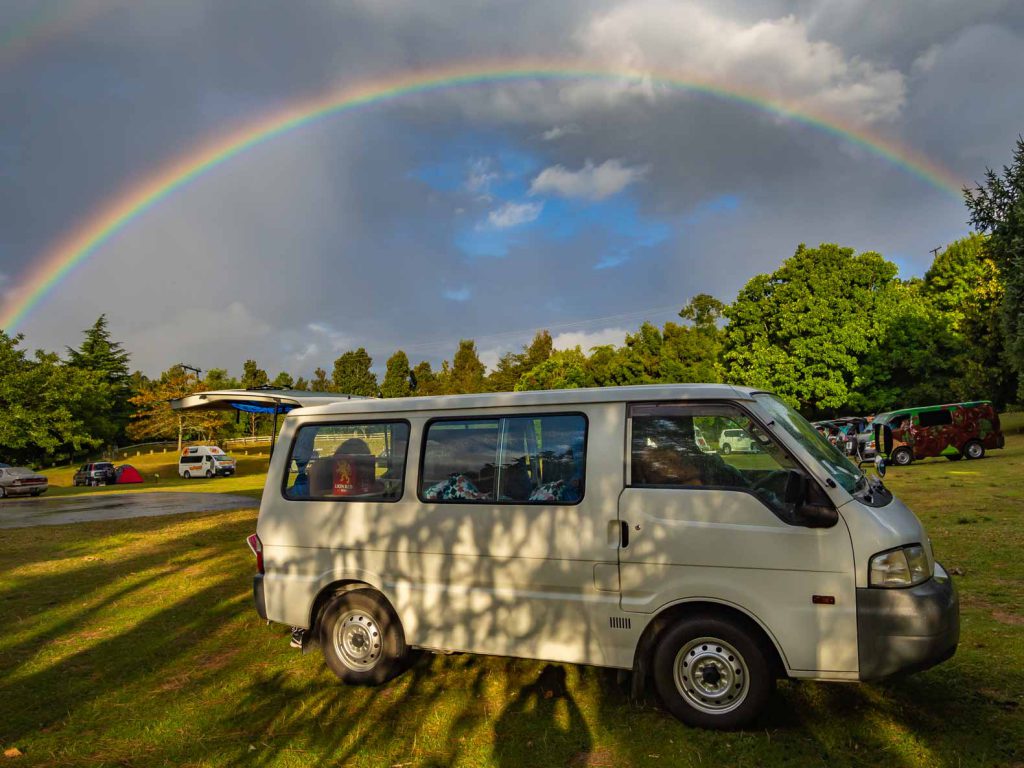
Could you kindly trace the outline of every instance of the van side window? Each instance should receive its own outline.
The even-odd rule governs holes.
[[[547,504],[574,504],[582,499],[584,491],[586,421],[582,414],[570,414],[436,421],[428,424],[423,457],[423,469],[420,481],[420,497],[425,501],[452,503]]]
[[[952,413],[947,409],[943,409],[932,411],[924,411],[919,414],[919,427],[931,427],[949,425],[953,424]]]
[[[794,512],[784,501],[787,471],[798,466],[752,419],[739,409],[729,405],[705,405],[681,406],[653,404],[631,406],[630,486],[635,487],[658,487],[673,486],[743,490],[753,493],[785,520]]]
[[[409,432],[408,422],[364,422],[356,423],[307,425],[300,428],[292,444],[283,496],[293,500],[372,501],[397,501],[402,497]]]

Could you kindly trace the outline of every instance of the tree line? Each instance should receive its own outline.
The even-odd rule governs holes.
[[[310,380],[282,372],[272,379],[254,360],[246,360],[240,379],[222,368],[210,369],[202,379],[176,364],[153,379],[129,370],[130,355],[110,335],[104,315],[85,331],[82,345],[61,356],[39,350],[31,357],[19,346],[23,338],[0,333],[0,461],[49,461],[75,457],[104,446],[177,437],[180,416],[187,438],[209,440],[269,433],[270,418],[256,414],[176,413],[167,401],[200,390],[269,386],[369,396],[390,397],[681,382],[725,382],[773,390],[810,417],[873,412],[898,407],[958,400],[990,399],[1000,407],[1024,400],[1024,139],[1018,139],[1012,162],[999,173],[988,170],[984,183],[964,193],[970,221],[977,231],[938,252],[923,278],[899,279],[897,266],[875,251],[861,252],[835,244],[802,245],[773,272],[752,277],[729,305],[706,293],[692,297],[679,313],[679,319],[660,326],[645,321],[620,344],[556,350],[550,332],[538,331],[530,343],[501,357],[488,372],[472,339],[461,339],[452,357],[435,370],[428,360],[412,365],[404,350],[390,355],[379,380],[371,356],[363,347],[340,354],[330,370],[318,367]]]

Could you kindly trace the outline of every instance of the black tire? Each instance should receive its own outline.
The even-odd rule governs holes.
[[[985,446],[979,441],[973,440],[964,445],[963,454],[968,460],[982,459],[985,455]]]
[[[2,486],[0,486],[0,499],[5,498],[7,494],[6,489]]]
[[[342,593],[332,598],[322,613],[319,623],[319,640],[325,661],[330,669],[346,684],[371,686],[381,684],[400,674],[406,668],[409,655],[400,621],[382,595],[371,589],[358,589]]]
[[[731,444],[726,443],[721,446],[721,452],[723,455],[727,455],[731,454],[732,450]]]
[[[663,633],[654,652],[653,671],[655,686],[661,700],[674,716],[688,725],[711,729],[730,730],[746,726],[762,711],[774,689],[774,677],[769,659],[769,653],[753,630],[744,624],[722,617],[696,615],[681,620]]]
[[[913,454],[909,447],[901,446],[892,452],[892,462],[899,466],[907,466],[911,464],[913,460]]]
[[[957,461],[961,460],[964,456],[960,453],[955,454],[946,454],[945,456],[947,460],[952,461]]]
[[[191,475],[189,470],[186,470],[183,475],[185,479],[191,479]]]
[[[209,479],[213,477],[213,475],[212,471],[206,469],[205,476],[208,480]]]

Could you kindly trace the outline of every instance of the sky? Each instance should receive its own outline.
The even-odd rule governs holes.
[[[486,364],[549,327],[559,347],[616,343],[645,319],[662,324],[701,291],[729,301],[751,276],[774,269],[802,243],[831,242],[884,254],[909,278],[927,270],[933,249],[969,232],[960,197],[847,138],[785,115],[710,93],[668,87],[652,78],[520,79],[462,85],[381,100],[309,122],[242,151],[133,217],[83,259],[16,324],[28,347],[63,351],[103,312],[137,368],[152,376],[178,362],[239,372],[249,357],[269,371],[308,376],[348,349],[364,346],[378,369],[400,347],[415,361],[450,359],[460,338],[474,338]],[[668,74],[756,94],[900,144],[967,184],[1007,162],[1017,135],[1024,132],[1024,3],[983,0],[843,0],[482,2],[175,0],[6,0],[0,4],[0,317],[70,236],[153,174],[211,141],[309,98],[366,83],[497,61],[562,61],[587,69]]]

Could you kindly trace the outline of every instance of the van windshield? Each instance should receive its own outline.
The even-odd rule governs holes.
[[[858,493],[867,487],[867,482],[863,473],[837,448],[824,437],[800,414],[775,395],[761,393],[753,395],[759,404],[771,418],[791,436],[799,442],[830,475],[836,483],[852,494]]]

